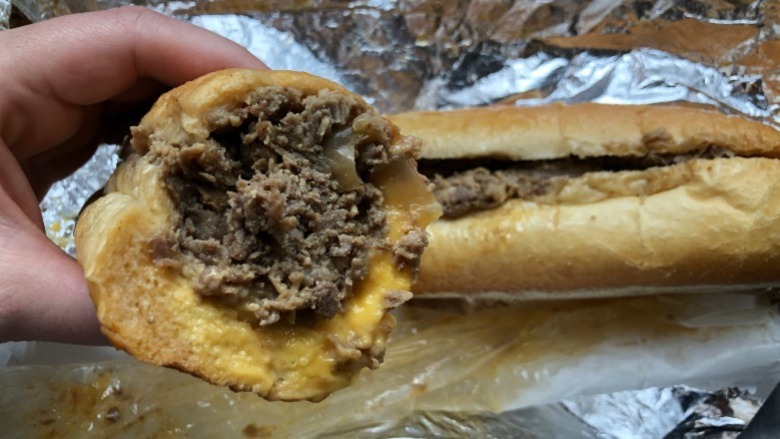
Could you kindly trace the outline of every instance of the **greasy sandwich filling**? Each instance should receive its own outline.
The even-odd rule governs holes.
[[[539,201],[558,192],[571,180],[593,172],[609,171],[613,172],[645,170],[656,167],[671,166],[695,159],[714,159],[734,156],[734,152],[722,147],[710,145],[686,154],[655,154],[637,157],[606,157],[580,158],[572,157],[564,159],[529,161],[515,161],[495,159],[428,159],[418,161],[419,171],[433,182],[435,197],[442,207],[443,218],[454,219],[471,213],[495,208],[512,199]]]
[[[192,281],[195,291],[205,297],[236,309],[246,318],[261,325],[271,324],[281,319],[292,322],[296,319],[331,318],[343,309],[355,283],[366,277],[371,250],[383,245],[387,227],[382,194],[369,178],[375,169],[388,163],[392,131],[388,124],[355,98],[327,91],[305,97],[297,90],[275,86],[260,88],[246,99],[246,104],[225,116],[206,142],[172,148],[158,159],[163,163],[166,189],[178,208],[179,224],[168,235],[153,242],[153,256],[156,263],[178,269]],[[398,248],[418,259],[422,248]]]

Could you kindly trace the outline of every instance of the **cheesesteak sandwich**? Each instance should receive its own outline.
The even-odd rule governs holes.
[[[85,273],[104,333],[113,343],[141,360],[180,369],[220,385],[257,393],[269,399],[316,401],[345,386],[361,368],[379,366],[394,319],[386,311],[411,298],[409,289],[426,242],[424,227],[440,213],[424,178],[416,172],[413,156],[418,146],[359,98],[332,82],[302,73],[226,69],[187,83],[163,95],[132,132],[131,148],[104,190],[104,195],[83,211],[76,228],[77,255]]]
[[[530,108],[498,107],[442,112],[407,113],[389,117],[405,134],[423,139],[419,170],[433,181],[435,194],[443,209],[443,218],[429,227],[430,243],[423,257],[419,281],[412,290],[423,295],[442,297],[451,293],[460,297],[535,298],[597,297],[670,291],[702,291],[757,288],[780,280],[780,132],[760,123],[693,107],[580,104]]]

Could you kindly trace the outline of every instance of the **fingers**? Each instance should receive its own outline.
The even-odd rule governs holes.
[[[71,175],[76,171],[90,159],[97,149],[99,142],[96,138],[71,151],[43,160],[36,157],[30,160],[25,172],[36,197],[39,203],[44,198],[51,187],[55,182],[63,179]]]
[[[65,178],[76,170],[89,159],[97,147],[99,142],[100,134],[103,130],[101,104],[83,108],[81,122],[76,132],[67,140],[54,148],[43,151],[25,161],[22,165],[28,180],[35,193],[37,201],[43,199],[51,184],[56,181]]]
[[[0,139],[0,225],[21,222],[31,222],[39,231],[44,229],[42,215],[33,189],[22,168],[16,161]],[[0,245],[0,251],[5,244]]]
[[[154,79],[148,78],[143,78],[139,80],[129,88],[111,98],[111,102],[119,104],[132,104],[151,101],[155,99],[170,88],[167,86]]]
[[[174,86],[215,70],[232,67],[265,68],[264,64],[239,45],[206,30],[138,7],[127,7],[100,12],[71,15],[0,33],[0,51],[3,55],[0,71],[4,86],[0,90],[0,134],[20,162],[71,137],[78,129],[80,107],[95,104],[116,98],[120,101],[141,99],[154,91],[154,82]]]
[[[0,341],[28,339],[77,342],[102,342],[93,306],[88,296],[84,277],[77,263],[52,244],[41,231],[40,213],[33,190],[20,169],[19,164],[31,175],[51,176],[71,159],[80,159],[78,152],[88,151],[99,123],[96,111],[87,109],[95,105],[138,103],[150,98],[163,87],[174,86],[215,70],[231,67],[265,68],[264,64],[239,45],[200,28],[139,8],[131,7],[63,17],[0,33],[0,76],[3,80],[0,91],[0,199]],[[33,181],[39,193],[46,189],[49,180]],[[60,144],[56,151],[44,152]]]
[[[127,89],[140,78],[151,78],[170,86],[177,85],[212,71],[230,67],[266,68],[264,64],[239,45],[206,30],[139,7],[128,7],[93,13],[72,15],[41,23],[41,27],[24,29],[36,45],[27,55],[37,67],[40,82],[49,85],[47,92],[65,102],[80,105],[90,105],[109,99]]]

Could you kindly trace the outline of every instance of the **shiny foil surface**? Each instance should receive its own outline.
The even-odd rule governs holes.
[[[356,386],[338,393],[319,405],[281,405],[215,388],[178,373],[125,360],[84,365],[16,366],[0,371],[0,410],[6,419],[28,419],[27,427],[13,430],[14,438],[47,431],[75,437],[162,435],[253,437],[509,437],[662,438],[734,437],[743,427],[780,375],[780,319],[775,306],[758,296],[684,297],[615,300],[578,308],[577,303],[532,310],[523,316],[540,324],[520,330],[492,328],[497,317],[480,311],[465,317],[467,323],[450,328],[445,317],[437,327],[429,316],[402,323],[394,335],[386,364],[378,371],[362,375]],[[592,102],[628,104],[685,103],[710,106],[780,127],[780,0],[636,0],[472,0],[303,0],[299,1],[191,0],[183,1],[13,0],[13,4],[32,21],[137,3],[219,33],[249,48],[272,68],[307,71],[339,82],[388,113],[417,109],[442,109],[494,104],[531,106],[554,102]],[[82,170],[53,187],[41,205],[49,237],[73,255],[72,232],[76,216],[87,198],[102,186],[117,163],[117,146],[104,145]],[[33,363],[52,347],[40,344],[6,352],[7,364]],[[658,320],[638,324],[646,332],[621,334],[638,323],[636,308],[664,314]],[[610,333],[591,328],[594,315],[614,324]],[[8,0],[0,0],[0,28],[9,13]],[[574,346],[556,344],[560,337],[580,341]],[[58,404],[64,399],[73,402],[73,410]],[[459,344],[448,345],[455,333]]]
[[[10,21],[12,6],[9,0],[0,0],[0,31],[10,28]]]

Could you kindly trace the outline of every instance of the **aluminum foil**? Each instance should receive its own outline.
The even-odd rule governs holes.
[[[780,127],[780,0],[598,0],[587,2],[568,0],[387,0],[242,1],[238,0],[133,1],[111,0],[13,0],[18,9],[34,21],[69,13],[104,9],[130,3],[140,4],[212,30],[246,46],[272,68],[308,71],[340,82],[386,112],[496,104],[537,105],[554,101],[620,103],[628,104],[680,102],[711,106]],[[745,382],[732,375],[707,381],[707,390],[700,391],[673,385],[683,371],[669,371],[663,386],[639,391],[613,393],[604,387],[590,388],[570,378],[575,395],[560,396],[565,402],[532,402],[533,407],[513,405],[502,414],[423,409],[373,425],[344,425],[326,434],[386,437],[470,436],[505,437],[521,432],[543,438],[562,431],[577,437],[632,437],[631,431],[643,431],[645,437],[698,437],[739,431],[762,396],[761,390],[748,394],[749,385],[738,390],[716,390]],[[83,171],[54,186],[42,204],[49,236],[72,254],[72,222],[87,197],[101,186],[116,163],[115,147],[105,146]],[[754,366],[777,356],[751,357]],[[623,382],[624,390],[643,387],[635,382]],[[777,371],[764,376],[771,381],[780,379]],[[693,347],[680,346],[681,353],[692,352]],[[5,1],[0,0],[0,22]]]
[[[423,1],[381,2],[318,2],[317,6],[281,8],[273,13],[231,2],[166,3],[156,9],[183,17],[211,12],[233,12],[247,15],[210,15],[194,22],[246,45],[273,67],[309,68],[308,58],[298,59],[279,50],[301,44],[317,59],[335,67],[342,77],[330,77],[367,96],[383,111],[396,112],[411,109],[451,108],[492,103],[523,92],[516,101],[523,106],[552,101],[626,103],[650,103],[684,101],[709,104],[731,113],[740,113],[776,124],[778,71],[771,69],[776,61],[760,52],[775,43],[776,17],[768,12],[772,2],[745,2],[730,8],[711,2],[632,2],[603,0],[592,2],[469,1],[449,2]],[[737,63],[754,57],[767,61],[760,66]],[[700,44],[685,44],[681,39],[694,38]],[[274,36],[279,30],[285,33],[283,40]]]
[[[10,28],[10,21],[12,5],[11,6],[10,0],[0,0],[0,31]]]
[[[476,57],[472,72],[462,79],[456,71],[423,80],[428,73],[423,66],[410,63],[401,66],[383,65],[380,69],[409,69],[413,72],[401,71],[395,80],[373,75],[378,83],[366,83],[367,71],[352,72],[336,69],[319,61],[314,53],[291,38],[290,33],[283,33],[257,19],[234,15],[220,16],[195,16],[192,22],[229,38],[247,47],[274,69],[299,69],[303,66],[323,76],[362,91],[373,103],[389,112],[417,109],[453,108],[484,105],[502,101],[516,94],[538,92],[539,98],[517,98],[514,103],[521,105],[537,105],[553,102],[587,102],[642,104],[683,101],[713,105],[729,112],[737,112],[766,121],[778,122],[764,95],[755,93],[735,93],[735,89],[749,87],[761,80],[757,75],[725,76],[718,70],[656,49],[641,48],[622,54],[596,54],[589,52],[559,55],[550,50],[542,50],[519,59],[507,58],[494,65],[499,54],[490,54],[491,49],[480,49],[479,53],[467,53],[463,58]],[[410,86],[415,92],[398,93],[391,90],[406,90]],[[280,19],[269,19],[273,24]]]
[[[760,407],[760,400],[750,391],[732,388],[714,392],[685,386],[666,387],[582,397],[557,403],[525,408],[499,414],[489,413],[417,412],[395,424],[381,429],[376,427],[355,431],[338,431],[321,437],[341,437],[345,434],[363,435],[370,434],[387,438],[473,437],[500,439],[511,437],[620,439],[645,438],[683,439],[704,438],[736,438]]]
[[[57,182],[53,185],[40,205],[48,237],[69,254],[75,257],[75,243],[73,237],[76,219],[86,200],[103,187],[118,164],[119,158],[118,154],[120,146],[104,144],[99,146],[96,152],[84,165],[68,178]]]
[[[521,104],[537,104],[542,97],[548,100],[640,103],[680,101],[702,102],[777,123],[780,84],[777,0],[696,1],[598,0],[584,3],[567,0],[530,1],[482,0],[467,1],[415,0],[315,0],[294,2],[219,0],[161,1],[132,1],[199,24],[253,48],[270,66],[322,72],[372,100],[384,112],[490,103],[516,93],[531,94],[520,98]],[[14,0],[17,6],[36,20],[68,11],[77,12],[104,9],[132,2],[116,0]]]
[[[26,17],[33,22],[39,21],[64,15],[71,13],[66,1],[52,0],[39,0],[35,1],[25,0],[10,0],[10,3],[14,6]]]

